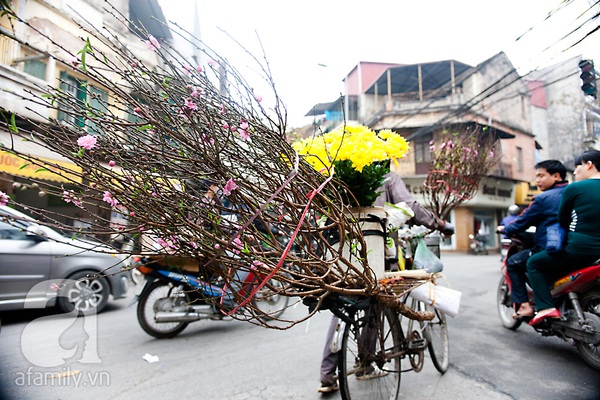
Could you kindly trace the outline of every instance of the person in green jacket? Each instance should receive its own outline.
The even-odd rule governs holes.
[[[598,226],[600,219],[600,208],[598,202],[600,198],[600,150],[587,150],[575,159],[574,181],[564,189],[558,211],[558,223],[567,230],[567,241],[563,251],[557,254],[549,254],[545,250],[534,255],[528,260],[527,269],[534,295],[537,311],[536,317],[531,320],[530,324],[535,325],[547,318],[557,318],[561,316],[560,311],[556,309],[552,299],[550,285],[557,279],[571,272],[591,264],[600,258],[600,230]]]

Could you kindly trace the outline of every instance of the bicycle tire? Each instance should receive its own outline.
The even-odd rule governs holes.
[[[255,311],[259,314],[259,318],[264,321],[274,320],[280,317],[288,306],[289,301],[289,297],[281,294],[284,290],[284,283],[276,279],[271,278],[266,285],[263,286],[255,295],[251,301]],[[276,288],[278,290],[273,290],[272,288]]]
[[[436,369],[442,374],[446,372],[449,366],[449,340],[448,329],[446,321],[446,317],[444,313],[426,304],[421,303],[425,311],[432,311],[436,314],[433,319],[429,321],[423,321],[424,329],[424,336],[428,343],[429,354]]]
[[[399,313],[398,318],[403,333],[403,337],[406,342],[404,346],[411,369],[416,372],[420,372],[424,364],[426,346],[415,346],[414,339],[424,338],[424,325],[417,320],[413,319]],[[410,309],[417,311],[424,311],[424,307],[415,299],[406,297],[405,302]],[[404,372],[410,371],[406,365]]]
[[[341,397],[345,400],[357,399],[384,400],[397,399],[400,391],[401,375],[402,333],[396,313],[389,308],[374,304],[369,309],[358,311],[354,316],[355,324],[346,324],[343,335],[342,344],[338,358],[338,376]],[[373,366],[384,372],[379,375],[369,373]],[[365,356],[364,348],[374,346],[374,350],[370,355]],[[371,346],[365,344],[371,338]]]

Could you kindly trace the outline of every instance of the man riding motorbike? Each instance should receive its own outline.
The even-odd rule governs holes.
[[[530,227],[535,226],[534,245],[515,254],[507,260],[507,268],[512,284],[511,298],[515,306],[515,313],[512,318],[532,317],[535,313],[529,302],[526,285],[527,281],[527,260],[533,255],[545,249],[547,241],[547,228],[557,222],[558,209],[562,193],[567,184],[566,179],[566,167],[558,160],[546,160],[535,165],[536,173],[536,183],[542,193],[535,196],[528,208],[514,221],[506,226],[498,225],[497,232],[505,234],[510,237],[525,231]]]
[[[570,272],[589,265],[600,257],[600,232],[597,228],[597,224],[600,217],[600,210],[597,199],[600,194],[600,150],[587,150],[576,158],[574,176],[576,181],[564,189],[558,211],[558,221],[561,227],[569,231],[563,251],[557,254],[551,254],[547,251],[540,252],[531,257],[526,265],[534,293],[536,307],[538,311],[536,316],[529,324],[536,325],[547,318],[560,318],[561,314],[554,304],[549,284],[559,277]]]

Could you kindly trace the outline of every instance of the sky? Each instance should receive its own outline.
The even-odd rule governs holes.
[[[279,96],[287,108],[288,126],[295,127],[311,122],[303,116],[316,104],[335,100],[343,91],[342,79],[361,61],[382,62],[408,64],[453,59],[474,66],[501,51],[505,52],[520,73],[547,66],[577,55],[593,59],[600,65],[600,31],[593,34],[573,48],[565,50],[598,25],[598,21],[588,22],[582,29],[569,34],[600,9],[595,0],[571,0],[562,8],[563,0],[373,0],[366,1],[346,0],[315,0],[293,1],[269,0],[158,0],[167,20],[174,21],[192,31],[196,8],[200,28],[199,35],[204,42],[230,61],[258,90],[268,91],[258,72],[258,67],[244,58],[244,52],[230,37],[241,43],[243,48],[262,61],[266,58]],[[258,93],[265,99],[263,105],[275,98],[268,93]]]

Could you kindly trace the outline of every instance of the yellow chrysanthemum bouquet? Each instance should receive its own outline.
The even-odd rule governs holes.
[[[334,182],[336,188],[344,194],[348,189],[351,195],[346,195],[349,206],[372,206],[379,193],[379,189],[383,183],[386,175],[390,170],[390,160],[395,160],[404,157],[409,149],[409,144],[402,136],[390,130],[383,130],[376,132],[366,126],[346,126],[319,136],[293,142],[294,149],[319,171],[324,174],[329,175],[333,173],[338,182]]]

